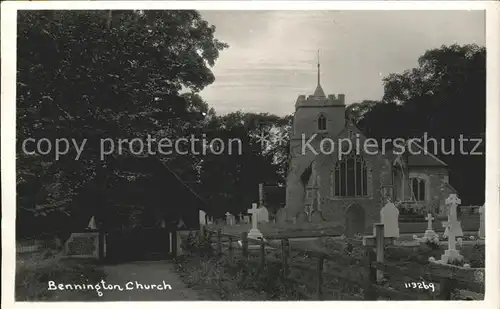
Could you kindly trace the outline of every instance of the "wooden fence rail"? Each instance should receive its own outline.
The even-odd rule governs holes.
[[[384,250],[392,243],[384,238],[384,225],[376,224],[372,243],[369,236],[363,243],[365,252],[363,258],[349,256],[336,252],[318,249],[301,248],[297,246],[291,247],[288,237],[274,238],[268,241],[253,239],[248,238],[247,232],[239,235],[225,234],[219,229],[216,233],[216,250],[217,254],[223,254],[223,243],[226,243],[228,263],[234,265],[235,250],[241,251],[242,258],[248,261],[250,257],[258,257],[258,263],[262,268],[267,263],[279,264],[281,269],[281,275],[285,283],[285,293],[289,293],[289,283],[295,280],[289,275],[292,269],[302,270],[315,275],[314,299],[322,300],[325,295],[339,293],[325,287],[325,279],[340,281],[345,285],[362,288],[362,298],[343,295],[345,299],[355,299],[376,300],[380,297],[385,297],[390,299],[405,300],[419,299],[418,293],[413,293],[401,285],[397,289],[382,285],[382,279],[386,273],[390,273],[391,277],[408,278],[407,281],[422,282],[422,280],[439,283],[439,293],[436,298],[443,300],[449,300],[454,289],[458,288],[484,294],[484,281],[475,277],[473,271],[442,265],[430,263],[425,267],[409,267],[392,265],[384,260]],[[291,252],[308,256],[305,264],[293,259]],[[279,258],[270,257],[266,252],[266,247],[275,249],[275,252],[279,252]],[[352,267],[357,267],[362,274],[362,278],[352,278]],[[316,267],[311,267],[310,258],[316,258]],[[258,251],[248,249],[250,245],[259,247]],[[331,264],[329,266],[325,271],[325,263]],[[206,229],[202,229],[201,234],[206,233]],[[239,240],[241,244],[235,244]]]

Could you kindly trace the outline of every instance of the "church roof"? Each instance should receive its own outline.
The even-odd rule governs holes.
[[[447,167],[447,164],[428,151],[418,143],[416,141],[412,141],[411,144],[417,146],[420,150],[418,154],[410,154],[408,157],[408,165],[411,166],[424,166],[428,167],[433,166],[439,167],[439,166],[443,167]],[[408,149],[410,145],[410,142],[410,141],[408,141]]]
[[[448,166],[445,163],[434,156],[430,154],[417,154],[415,155],[410,155],[408,158],[408,165],[411,166],[432,167],[430,166],[440,167],[444,167]]]
[[[320,84],[318,82],[318,84],[314,92],[313,96],[316,97],[326,97],[326,96]]]
[[[412,141],[412,144],[416,146],[418,149],[411,148],[416,151],[410,152],[409,146],[410,142],[409,140],[406,146],[408,153],[405,159],[406,163],[409,167],[448,167],[448,165],[444,162],[431,153],[426,151],[420,144],[415,141]],[[399,157],[402,155],[396,155],[396,161],[398,156]]]

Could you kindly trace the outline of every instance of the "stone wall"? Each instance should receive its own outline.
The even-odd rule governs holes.
[[[320,208],[323,214],[324,219],[331,222],[345,223],[345,212],[347,207],[353,203],[357,203],[362,206],[365,212],[365,226],[370,229],[374,223],[379,222],[380,218],[380,210],[383,205],[381,193],[381,185],[392,185],[392,171],[390,161],[379,155],[370,155],[364,154],[363,157],[367,165],[368,172],[367,175],[367,183],[368,197],[334,197],[332,189],[332,180],[330,176],[331,171],[336,162],[336,157],[330,158],[330,160],[322,160],[324,167],[320,169],[321,173],[321,178],[326,182],[320,188],[321,199],[320,204]]]
[[[347,207],[353,203],[356,203],[363,207],[365,214],[365,227],[367,231],[370,231],[374,223],[380,222],[380,204],[376,202],[374,198],[370,197],[368,198],[334,199],[328,198],[322,199],[322,211],[323,217],[326,221],[338,223],[345,226],[345,214]]]

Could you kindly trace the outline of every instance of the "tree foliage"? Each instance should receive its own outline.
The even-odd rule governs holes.
[[[165,209],[170,212],[181,211],[195,201],[185,199],[186,192],[204,203],[204,209],[221,218],[227,210],[235,214],[243,212],[258,199],[258,183],[284,185],[289,160],[289,132],[293,115],[281,117],[275,115],[237,112],[219,116],[198,93],[216,80],[211,70],[220,54],[228,45],[216,39],[214,26],[210,25],[195,11],[26,11],[20,13],[18,20],[17,123],[17,173],[18,223],[33,224],[25,216],[27,210],[52,218],[46,226],[56,222],[60,228],[68,230],[87,222],[75,222],[74,218],[86,218],[90,215],[97,215],[119,224],[121,219],[138,212],[148,213],[150,217]],[[348,106],[346,114],[369,136],[377,138],[420,137],[426,132],[433,137],[458,138],[461,133],[467,137],[485,137],[485,49],[474,45],[451,45],[427,51],[420,59],[417,68],[389,75],[384,80],[384,97],[380,102],[368,100]],[[108,155],[101,160],[101,139],[140,139],[144,142],[149,136],[157,141],[164,136],[172,140],[193,137],[224,140],[225,150],[196,148],[198,152],[181,154],[133,154],[128,143],[122,143],[122,152]],[[484,156],[459,155],[439,156],[451,167],[450,182],[459,192],[464,203],[481,203],[478,197],[484,196]],[[27,138],[56,140],[61,138],[74,139],[77,144],[87,141],[79,159],[75,160],[77,153],[74,147],[56,161],[53,155],[26,155],[20,147]],[[73,220],[60,219],[63,213],[70,215]]]
[[[210,25],[195,11],[69,11],[27,11],[19,13],[18,28],[18,81],[17,85],[18,191],[28,190],[30,194],[19,195],[19,205],[28,209],[37,204],[47,211],[75,204],[71,202],[75,196],[87,196],[87,200],[81,203],[102,208],[105,201],[105,190],[121,181],[116,172],[128,168],[120,162],[131,155],[126,153],[122,156],[109,156],[100,161],[100,140],[107,138],[114,140],[140,138],[145,140],[146,136],[176,138],[184,135],[203,120],[200,114],[208,112],[208,105],[196,94],[216,79],[210,68],[227,45],[214,37],[215,27]],[[74,139],[80,143],[87,139],[85,150],[79,160],[74,160],[76,154],[74,148],[58,161],[52,156],[26,156],[20,148],[25,138],[47,138],[52,141],[58,138]],[[48,197],[56,191],[51,187],[55,182],[59,196],[64,196],[69,203],[57,204]],[[174,155],[170,157],[160,156],[156,159],[167,162],[180,159]],[[184,170],[190,169],[189,165],[184,164]]]
[[[473,44],[460,46],[455,44],[426,51],[419,59],[418,67],[399,73],[391,74],[384,79],[384,95],[382,101],[377,104],[363,102],[352,107],[355,111],[362,110],[363,117],[358,120],[358,125],[369,135],[378,139],[386,137],[422,138],[426,133],[429,138],[436,138],[439,143],[436,150],[430,142],[429,150],[438,154],[438,157],[450,166],[450,182],[458,191],[464,204],[484,204],[485,156],[471,154],[477,143],[473,141],[464,143],[464,153],[460,152],[459,139],[485,138],[486,100],[486,49]],[[455,153],[448,155],[444,153],[449,151],[455,142]],[[484,142],[475,152],[484,152],[485,146]]]

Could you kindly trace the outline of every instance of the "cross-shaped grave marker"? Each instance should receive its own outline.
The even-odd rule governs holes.
[[[380,263],[384,263],[384,250],[386,245],[392,245],[394,242],[394,237],[384,237],[384,225],[380,223],[376,223],[378,224],[374,224],[374,228],[373,235],[363,237],[363,246],[368,247],[375,247],[376,251],[376,261]],[[383,270],[377,270],[377,280],[378,282],[382,281],[383,277]]]
[[[445,203],[450,206],[449,210],[448,221],[446,225],[448,232],[448,250],[445,250],[445,253],[441,256],[441,260],[447,263],[452,261],[456,259],[461,259],[463,258],[460,254],[458,250],[456,250],[456,238],[458,231],[458,227],[459,223],[457,219],[457,214],[456,210],[457,206],[461,203],[461,201],[456,194],[450,194],[450,196],[446,199]]]
[[[438,238],[438,236],[434,230],[432,228],[432,223],[434,219],[434,218],[431,213],[428,213],[426,217],[424,218],[426,219],[428,223],[427,230],[425,231],[424,238],[427,238],[427,240],[432,240],[436,238]]]
[[[434,219],[434,218],[429,212],[425,218],[427,220],[428,224],[427,230],[432,230],[432,222]]]
[[[252,220],[251,218],[252,223],[252,227],[248,234],[248,238],[251,238],[258,239],[263,237],[262,233],[258,230],[257,226],[258,216],[259,209],[257,207],[257,203],[253,203],[252,206],[252,208],[247,210],[249,214],[252,214]]]

